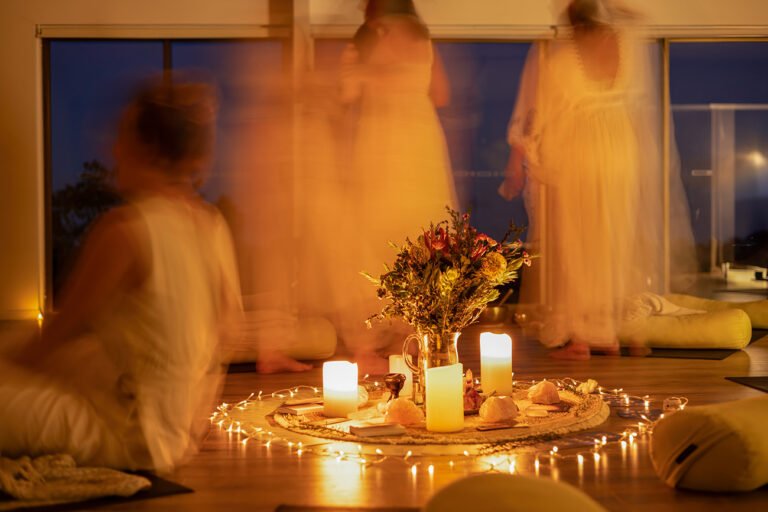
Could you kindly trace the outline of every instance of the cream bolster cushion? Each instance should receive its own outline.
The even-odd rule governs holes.
[[[697,314],[674,316],[651,316],[623,325],[619,336],[622,342],[638,342],[653,348],[702,349],[742,349],[750,343],[752,328],[749,316],[744,311],[737,309],[726,309]]]
[[[270,350],[277,351],[288,357],[301,360],[322,360],[334,355],[337,345],[337,335],[336,330],[330,321],[321,317],[296,318],[285,315],[267,315],[247,311],[241,327],[241,336],[237,343],[228,350],[225,359],[230,363],[255,361],[259,359],[259,355]]]
[[[768,483],[768,436],[765,429],[768,424],[768,395],[714,405],[687,408],[660,420],[654,428],[651,446],[651,457],[658,476],[672,487],[714,492],[733,491],[750,491]]]
[[[586,494],[572,486],[549,479],[497,473],[490,473],[463,478],[450,484],[435,494],[425,506],[424,512],[558,512],[569,511],[592,512],[607,512],[604,508]]]

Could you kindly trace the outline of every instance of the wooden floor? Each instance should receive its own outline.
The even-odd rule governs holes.
[[[419,465],[415,477],[401,460],[392,460],[361,470],[357,463],[308,454],[299,457],[289,447],[277,445],[266,448],[255,443],[244,448],[214,427],[207,437],[199,454],[169,478],[195,489],[194,493],[108,507],[113,510],[182,511],[242,509],[253,510],[274,510],[279,504],[351,507],[421,507],[435,491],[460,477],[487,469],[473,466],[468,460],[449,467],[446,457],[429,460],[435,467],[434,475],[429,475],[426,463]],[[686,396],[694,406],[762,395],[759,391],[725,380],[726,376],[768,376],[768,337],[752,344],[745,350],[720,361],[626,357],[595,357],[586,362],[555,361],[535,342],[519,342],[514,347],[515,378],[570,377],[582,380],[593,377],[606,387],[619,388],[657,400],[670,396]],[[750,493],[734,495],[694,493],[670,489],[656,477],[648,455],[649,440],[640,439],[636,453],[623,456],[619,445],[609,446],[598,467],[592,460],[586,460],[580,475],[575,459],[558,461],[554,472],[547,463],[539,468],[540,478],[555,478],[579,487],[612,511],[652,510],[658,512],[669,510],[721,511],[768,510],[768,486]],[[321,385],[321,372],[317,367],[309,373],[288,375],[231,374],[224,390],[224,401],[238,401],[254,391],[270,391],[300,384]],[[465,367],[479,369],[477,344],[479,331],[475,328],[462,335],[460,354]],[[613,414],[596,432],[620,432],[630,423]],[[517,458],[517,473],[529,475],[535,474],[533,455],[520,454]]]
[[[245,447],[214,426],[209,432],[198,455],[166,478],[195,489],[194,493],[112,505],[104,510],[143,511],[274,510],[280,504],[337,507],[420,507],[438,490],[456,479],[489,469],[460,456],[412,460],[419,463],[415,476],[401,459],[391,459],[362,470],[357,463],[312,454],[296,455],[296,450],[277,443],[268,448],[253,442]],[[599,356],[585,362],[556,361],[536,342],[523,340],[513,330],[515,378],[525,380],[553,377],[594,378],[605,388],[619,388],[636,395],[649,395],[657,403],[667,396],[686,396],[692,406],[759,396],[762,392],[725,380],[726,376],[768,376],[768,337],[752,343],[747,349],[720,360],[671,359]],[[768,486],[747,494],[708,494],[673,490],[664,485],[655,474],[649,458],[649,439],[639,439],[636,449],[623,454],[619,445],[608,445],[598,466],[590,458],[585,461],[581,473],[574,458],[575,450],[560,452],[567,457],[551,467],[546,456],[539,469],[540,478],[554,478],[581,488],[611,511],[671,510],[726,511],[768,510]],[[226,380],[222,401],[234,402],[260,390],[267,392],[301,384],[321,385],[321,370],[317,367],[308,373],[264,376],[254,373],[230,374]],[[466,369],[479,370],[479,333],[483,328],[474,327],[465,331],[460,340],[460,358]],[[619,417],[613,414],[595,433],[621,432],[634,423]],[[520,452],[516,457],[516,472],[526,475],[535,475],[533,454]],[[434,475],[427,472],[428,464],[434,464]],[[452,468],[448,460],[457,460]]]

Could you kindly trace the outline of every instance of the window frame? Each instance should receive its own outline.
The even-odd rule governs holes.
[[[295,13],[291,25],[101,25],[97,24],[77,25],[40,24],[35,27],[42,49],[42,139],[43,180],[41,210],[43,238],[43,264],[40,270],[43,296],[40,306],[42,312],[53,311],[51,195],[52,191],[50,95],[50,42],[54,40],[124,40],[147,39],[162,41],[164,48],[163,65],[170,64],[170,45],[175,40],[209,40],[213,41],[274,39],[282,41],[288,46],[285,56],[288,69],[292,69],[295,83],[303,71],[314,68],[314,44],[316,40],[331,39],[350,39],[358,25],[311,24],[307,18]],[[704,26],[660,25],[648,27],[645,33],[651,40],[659,43],[661,55],[662,107],[664,113],[662,135],[664,158],[664,273],[667,290],[670,282],[670,252],[669,232],[670,198],[669,183],[671,142],[670,57],[670,44],[678,43],[768,42],[768,27],[760,25],[714,25]],[[433,39],[438,42],[507,43],[527,43],[560,37],[568,31],[565,25],[435,25],[430,27]]]
[[[154,41],[162,44],[162,70],[168,71],[173,69],[172,44],[179,41],[198,41],[221,42],[246,41],[280,41],[290,45],[290,31],[282,28],[251,26],[247,29],[229,30],[229,26],[221,28],[215,26],[190,28],[178,27],[174,30],[159,29],[155,26],[108,26],[90,25],[73,27],[69,25],[63,26],[52,25],[38,27],[38,36],[41,42],[42,58],[41,62],[42,92],[43,181],[41,207],[43,239],[42,262],[43,299],[40,305],[40,314],[56,313],[54,292],[52,199],[53,193],[51,98],[51,43],[58,41],[90,41],[94,42],[115,41]],[[291,59],[290,52],[285,52],[287,59]],[[159,34],[165,34],[160,37],[151,37]]]

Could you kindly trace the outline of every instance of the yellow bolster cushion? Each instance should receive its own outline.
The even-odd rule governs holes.
[[[741,349],[748,345],[751,338],[752,328],[749,316],[744,311],[737,309],[726,309],[706,313],[675,316],[651,316],[622,326],[619,336],[622,342],[642,344],[653,348],[702,349]]]
[[[654,428],[651,446],[651,457],[658,476],[672,487],[715,492],[753,490],[768,483],[768,438],[765,434],[765,426],[768,422],[768,395],[714,405],[687,408],[660,420]]]
[[[754,328],[759,329],[768,329],[768,300],[761,300],[745,302],[732,302],[713,300],[688,295],[674,294],[668,294],[663,297],[675,305],[688,308],[709,311],[715,311],[729,309],[739,309],[745,312],[749,317]]]

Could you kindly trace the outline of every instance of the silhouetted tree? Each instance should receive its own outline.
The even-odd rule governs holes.
[[[52,193],[51,204],[52,238],[53,248],[52,256],[54,293],[59,289],[90,225],[100,215],[121,201],[111,184],[111,173],[103,164],[96,160],[83,162],[83,169],[76,183],[67,185]]]

